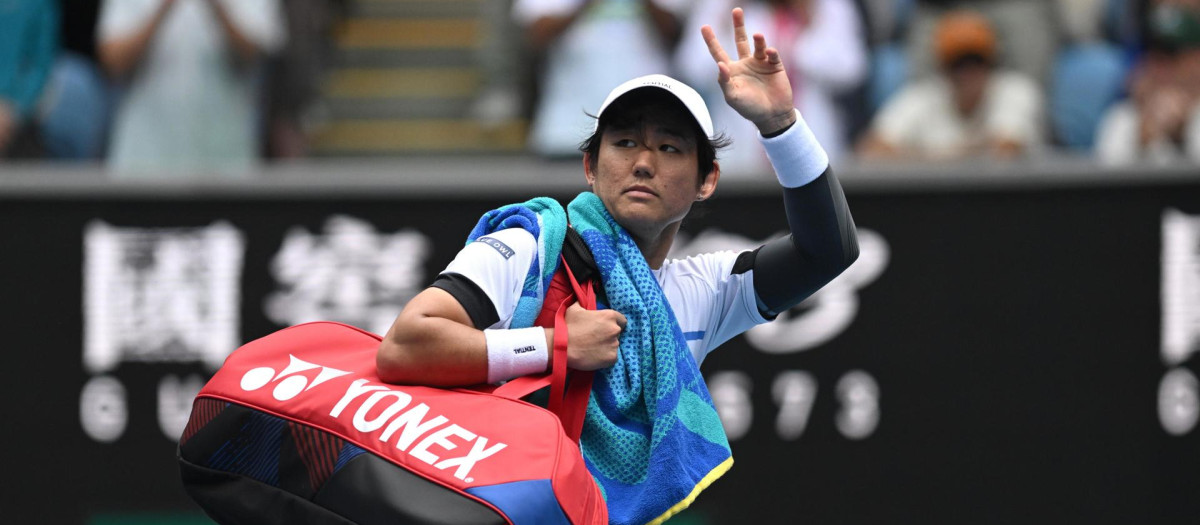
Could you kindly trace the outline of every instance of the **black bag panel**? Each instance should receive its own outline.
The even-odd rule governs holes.
[[[291,493],[244,476],[202,467],[179,457],[181,474],[186,491],[203,509],[210,518],[222,525],[292,525],[301,524],[324,525],[357,525],[352,522],[308,500]]]
[[[240,405],[210,398],[199,398],[194,402],[192,416],[180,442],[178,454],[184,488],[214,520],[222,524],[255,524],[380,525],[389,524],[438,525],[502,525],[509,522],[496,511],[474,499],[412,473],[341,438],[317,428],[287,420]]]
[[[416,525],[503,525],[509,522],[493,509],[469,497],[437,484],[370,453],[366,453],[356,456],[334,473],[313,500],[320,505],[348,518],[361,525],[409,524]]]
[[[313,454],[302,455],[309,440],[302,439],[309,434],[320,431],[239,405],[201,397],[193,406],[193,420],[198,420],[200,412],[206,415],[207,422],[185,435],[188,439],[180,441],[179,454],[181,458],[197,466],[244,476],[257,481],[292,493],[303,498],[311,498],[323,480],[321,476],[314,476],[313,472],[322,470]],[[326,471],[331,470],[337,455],[328,460]],[[213,414],[213,405],[218,403],[221,408]],[[340,447],[339,443],[326,448]]]

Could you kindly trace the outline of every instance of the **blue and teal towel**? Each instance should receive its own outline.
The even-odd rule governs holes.
[[[583,237],[597,263],[609,306],[627,317],[616,364],[595,374],[580,444],[589,469],[605,495],[611,523],[626,524],[660,523],[689,505],[698,493],[726,472],[732,464],[731,450],[699,369],[691,355],[675,316],[644,257],[630,236],[613,219],[597,196],[585,191],[568,205],[571,226]],[[509,227],[523,227],[538,239],[538,256],[530,267],[512,328],[531,326],[557,265],[567,225],[567,215],[555,200],[539,197],[528,202],[506,206],[485,214],[467,241]]]

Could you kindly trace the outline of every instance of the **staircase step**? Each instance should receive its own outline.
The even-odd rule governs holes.
[[[340,49],[336,51],[335,60],[339,67],[352,68],[451,67],[477,66],[479,61],[477,49],[437,49],[415,50],[363,49]]]
[[[449,49],[466,50],[475,49],[482,45],[482,21],[475,19],[449,18],[354,18],[343,21],[339,26],[337,41],[338,47],[342,49],[430,50],[428,49]]]
[[[329,79],[326,88],[326,96],[333,98],[460,98],[473,96],[478,90],[481,83],[481,76],[478,71],[470,68],[345,68],[334,72]]]
[[[473,98],[421,99],[397,99],[326,99],[326,106],[332,118],[344,120],[405,119],[465,119],[474,117],[470,114]]]
[[[523,150],[527,121],[513,120],[496,126],[488,127],[472,120],[440,119],[382,119],[378,120],[348,120],[334,121],[315,135],[314,148],[318,155],[340,156],[353,155],[387,155],[417,153],[441,153],[458,152],[491,153],[518,152]]]

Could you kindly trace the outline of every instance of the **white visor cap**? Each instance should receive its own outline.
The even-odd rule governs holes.
[[[699,93],[689,86],[677,80],[662,74],[651,74],[630,80],[613,89],[600,107],[597,113],[596,126],[598,126],[599,118],[610,105],[617,99],[631,91],[646,87],[652,87],[664,90],[676,97],[689,111],[708,139],[714,138],[714,130],[711,116],[703,99]]]

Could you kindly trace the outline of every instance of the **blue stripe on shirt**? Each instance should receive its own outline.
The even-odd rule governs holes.
[[[702,340],[705,334],[705,331],[693,331],[691,332],[683,332],[684,339],[688,341],[695,340]]]

